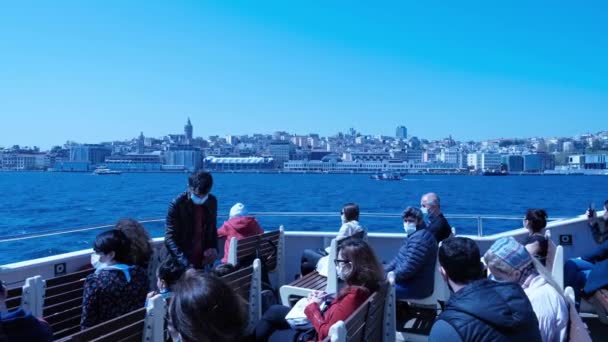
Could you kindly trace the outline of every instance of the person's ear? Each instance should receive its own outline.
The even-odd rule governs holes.
[[[447,283],[449,278],[447,274],[447,273],[443,267],[441,266],[439,266],[439,270],[442,277]]]

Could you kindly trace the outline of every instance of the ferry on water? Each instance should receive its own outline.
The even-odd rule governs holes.
[[[9,289],[7,304],[8,309],[21,307],[46,320],[51,325],[56,340],[69,341],[99,340],[104,341],[164,341],[166,305],[155,297],[145,308],[82,331],[79,326],[82,301],[82,288],[85,276],[92,272],[90,265],[92,248],[69,253],[13,263],[0,266],[0,277]],[[295,280],[300,270],[300,259],[303,249],[330,246],[330,259],[335,252],[336,232],[298,231],[296,227],[285,231],[282,226],[274,229],[267,227],[267,233],[231,243],[227,262],[237,264],[248,252],[264,259],[273,287],[277,288],[282,304],[292,303],[294,298],[305,296],[315,288],[335,292],[339,286],[334,265],[330,262],[327,277],[316,274],[315,282],[307,282],[310,278]],[[330,331],[329,341],[363,341],[366,335],[370,341],[426,341],[429,327],[425,327],[419,323],[424,317],[416,317],[404,323],[397,320],[399,303],[395,303],[394,287],[390,287],[384,296],[366,308],[368,312],[360,315],[360,309],[353,313],[359,321],[350,318],[345,322],[339,321]],[[565,260],[582,255],[598,246],[589,229],[586,215],[552,221],[547,224],[546,233],[552,247],[551,266],[548,270],[559,285],[563,287],[563,264]],[[244,282],[239,291],[246,287],[244,296],[249,305],[250,328],[260,317],[260,262],[257,258],[251,267],[239,271],[237,275],[229,277],[227,281],[233,284]],[[521,217],[500,217],[456,215],[446,215],[447,218],[476,220],[477,226],[477,235],[463,235],[474,240],[483,254],[497,238],[512,236],[521,241],[527,233],[527,229],[521,228],[490,235],[484,235],[484,221],[495,219],[521,220]],[[594,341],[605,341],[608,334],[608,313],[600,302],[582,300],[580,313]],[[367,239],[381,261],[389,261],[399,249],[406,235],[399,233],[369,232]],[[427,299],[411,301],[435,312],[441,311],[442,305],[450,296],[440,276],[436,276],[434,294]],[[50,237],[59,234],[72,234],[90,230],[103,231],[114,226],[105,226],[17,237],[0,238],[0,245],[11,242]],[[164,237],[153,238],[155,252],[150,269],[155,270],[163,253]],[[251,213],[257,216],[310,216],[314,213]],[[381,214],[361,213],[362,218],[378,216],[400,218],[399,214]],[[164,219],[141,221],[144,225],[153,224],[163,225]],[[151,284],[156,284],[156,272],[151,270],[149,274]],[[566,288],[565,295],[571,296],[571,288]],[[374,305],[380,305],[378,309],[372,314]],[[372,329],[376,329],[376,335],[370,335]],[[458,234],[458,228],[454,227],[452,232]],[[223,246],[224,241],[219,241],[219,246]],[[328,213],[317,213],[324,217]]]
[[[98,167],[100,168],[96,168],[93,172],[93,174],[98,175],[119,175],[123,173],[121,171],[113,170],[112,170],[106,167]]]

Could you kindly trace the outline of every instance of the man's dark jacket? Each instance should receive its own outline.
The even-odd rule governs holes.
[[[461,341],[472,342],[492,341],[497,342],[508,341],[542,342],[539,330],[537,318],[525,293],[519,284],[507,282],[496,282],[486,279],[481,279],[468,285],[457,292],[452,294],[444,310],[437,319],[448,323],[459,334]]]
[[[184,266],[190,266],[189,256],[190,258],[194,244],[194,216],[195,204],[191,201],[187,192],[181,194],[170,204],[166,220],[165,244],[169,252],[181,262]],[[203,252],[210,248],[218,249],[217,242],[217,198],[209,193],[207,200],[201,206],[204,212],[203,225],[202,248]]]
[[[443,214],[440,214],[436,216],[429,216],[429,222],[427,225],[427,229],[435,236],[437,243],[442,241],[450,236],[452,232],[451,227],[446,219]]]

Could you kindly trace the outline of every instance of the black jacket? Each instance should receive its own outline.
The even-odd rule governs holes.
[[[506,341],[542,342],[539,330],[537,318],[527,297],[520,285],[508,282],[496,282],[486,279],[481,279],[468,285],[452,295],[445,309],[437,319],[448,323],[458,334],[462,341],[493,341],[497,342]],[[431,336],[435,335],[432,330]]]
[[[433,234],[423,227],[412,234],[412,235],[405,239],[396,256],[389,264],[385,266],[385,272],[395,271],[395,282],[404,287],[408,287],[413,295],[410,299],[425,298],[432,294],[434,286],[434,279],[438,246]]]
[[[452,232],[451,227],[446,219],[443,214],[439,214],[438,216],[434,216],[429,218],[429,222],[427,225],[427,229],[435,236],[437,243],[442,241],[450,236]]]
[[[165,244],[170,254],[177,258],[184,266],[190,266],[189,258],[192,252],[194,235],[194,203],[191,201],[187,192],[181,194],[170,204],[166,220]],[[210,248],[214,248],[218,251],[217,240],[217,198],[209,193],[207,200],[202,205],[204,212],[204,216],[202,244],[203,251]]]

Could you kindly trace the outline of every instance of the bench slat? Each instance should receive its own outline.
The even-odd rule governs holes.
[[[85,277],[94,272],[93,268],[87,269],[82,271],[74,272],[61,276],[56,277],[46,280],[46,284],[47,288],[52,287],[63,284],[73,282],[80,279],[87,278]]]
[[[132,336],[140,334],[140,342],[141,340],[141,335],[144,329],[144,322],[145,321],[141,320],[123,327],[110,333],[91,340],[79,340],[85,342],[85,341],[98,342],[111,342],[127,340],[128,341]]]
[[[70,291],[78,289],[83,289],[85,280],[84,281],[84,278],[79,280],[51,287],[47,287],[45,291],[45,297],[49,297],[61,294]]]
[[[81,315],[77,314],[69,317],[66,319],[53,323],[54,324],[49,323],[51,327],[52,331],[61,331],[66,329],[70,329],[76,327],[80,328]]]
[[[81,317],[82,309],[81,307],[74,307],[74,308],[58,313],[49,315],[43,318],[51,325],[52,325],[69,318],[75,316]]]
[[[230,283],[241,279],[251,275],[253,272],[253,268],[254,267],[250,266],[249,267],[243,268],[228,274],[222,277],[222,278],[226,283]]]
[[[49,306],[76,299],[78,298],[78,299],[82,300],[83,296],[83,289],[76,289],[74,290],[68,291],[64,293],[52,296],[47,296],[44,300],[44,305],[48,307]]]
[[[133,324],[140,323],[143,325],[143,321],[145,318],[146,312],[146,308],[141,308],[97,325],[86,329],[74,335],[73,338],[76,341],[89,341],[94,339],[97,337],[102,337],[110,334],[115,331],[121,330],[122,328]]]
[[[53,305],[46,307],[43,308],[43,317],[45,317],[71,309],[82,306],[83,299],[81,298],[76,298],[65,302]]]

